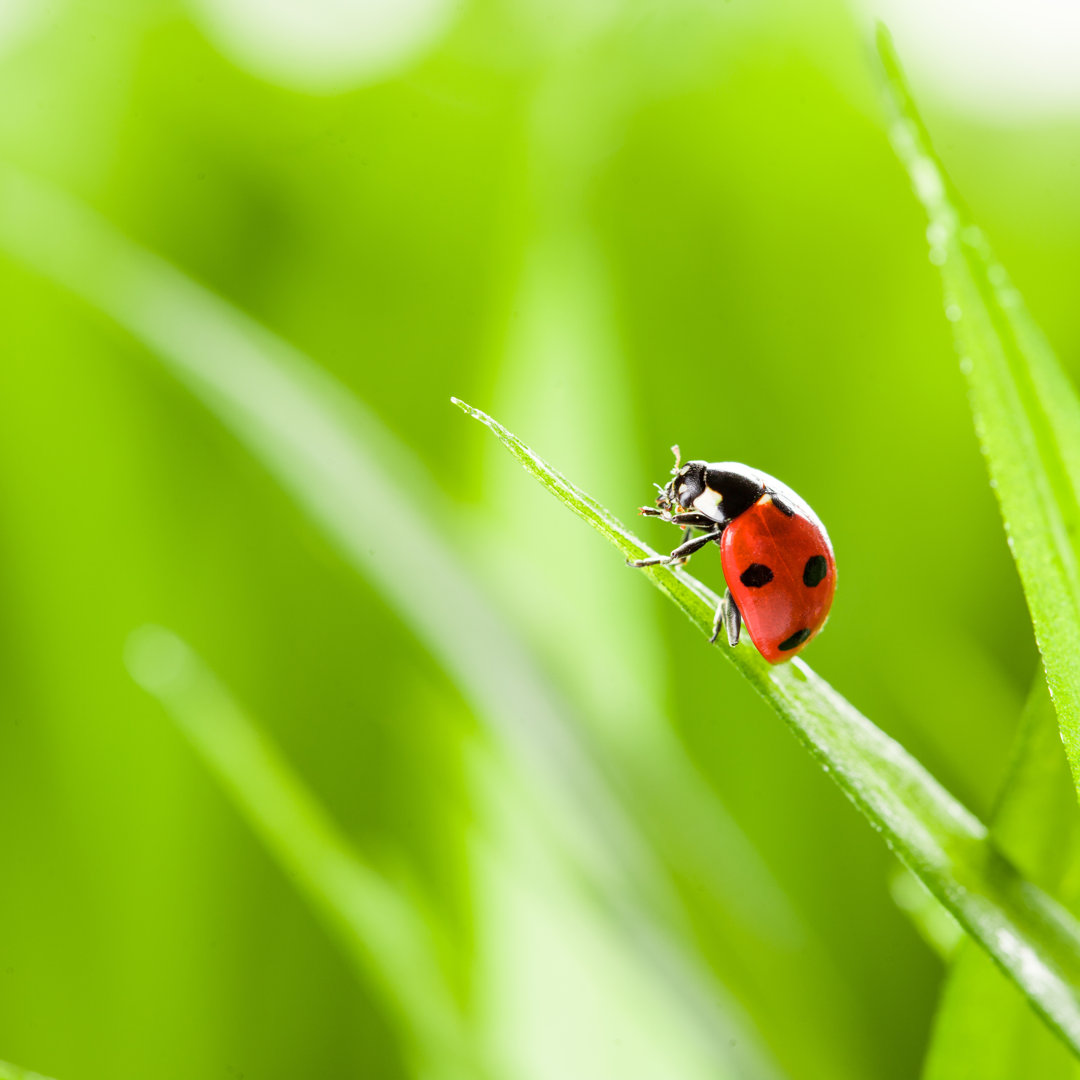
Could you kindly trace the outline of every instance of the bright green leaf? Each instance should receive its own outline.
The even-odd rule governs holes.
[[[1043,1080],[1075,1080],[1080,1067],[1058,1040],[1053,1039],[1019,992],[969,940],[962,945],[952,963],[935,1022],[933,1038],[924,1073],[924,1080],[1008,1080],[1020,1076],[1036,1076]],[[1080,899],[1080,815],[1045,684],[1040,677],[1029,699],[1018,737],[1018,751],[992,820],[993,838],[1033,882],[1062,898],[1074,912]]]
[[[903,75],[888,32],[882,26],[877,38],[894,116],[890,128],[892,142],[927,213],[931,262],[940,267],[945,289],[945,313],[952,326],[969,388],[976,429],[1004,520],[1010,548],[1018,567],[1075,782],[1080,790],[1080,584],[1077,543],[1080,520],[1080,400],[1003,268],[994,258],[982,234],[969,221],[934,152]]]
[[[1080,1049],[1080,926],[1070,914],[1018,872],[989,841],[987,829],[898,744],[874,725],[797,657],[784,665],[770,666],[752,647],[717,648],[754,686],[904,862],[1022,989],[1034,1006],[1078,1053]],[[531,474],[564,504],[600,532],[629,560],[655,554],[600,505],[557,472],[511,432],[483,412],[455,399],[455,403],[490,429]],[[644,574],[708,636],[718,597],[684,571],[661,566],[627,573]]]

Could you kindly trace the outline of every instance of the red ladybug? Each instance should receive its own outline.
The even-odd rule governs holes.
[[[737,645],[743,622],[754,645],[770,663],[779,663],[797,654],[822,629],[830,609],[836,585],[835,557],[826,530],[809,506],[785,485],[766,474],[738,463],[693,461],[680,466],[677,446],[673,479],[660,491],[655,508],[642,508],[640,512],[683,526],[687,539],[670,554],[630,563],[637,567],[685,562],[691,555],[712,542],[720,545],[722,569],[728,587],[715,615],[712,642],[724,625],[730,644]],[[705,530],[704,535],[693,538],[694,530]]]

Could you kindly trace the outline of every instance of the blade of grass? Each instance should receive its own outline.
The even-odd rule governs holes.
[[[1002,514],[1010,548],[1019,571],[1074,780],[1080,793],[1080,628],[1080,579],[1077,549],[1080,526],[1080,400],[1001,265],[994,258],[981,232],[971,224],[933,149],[906,82],[888,31],[879,25],[877,43],[893,117],[889,137],[927,213],[931,261],[940,268],[945,289],[946,315],[951,323],[968,385],[977,434]]]
[[[49,1078],[37,1073],[26,1070],[12,1064],[0,1061],[0,1080],[49,1080]]]
[[[746,1013],[674,929],[683,917],[670,877],[633,822],[634,807],[616,797],[566,706],[444,538],[453,516],[421,461],[335,380],[297,350],[163,260],[133,244],[85,206],[13,169],[0,170],[0,247],[114,320],[140,341],[251,450],[354,569],[370,581],[441,665],[523,776],[522,794],[538,803],[537,826],[549,829],[590,897],[619,922],[641,957],[670,988],[712,1043],[719,1061],[730,1057],[745,1076],[773,1077],[778,1072]],[[743,941],[788,941],[802,932],[800,920],[739,829],[714,800],[711,808],[718,847],[735,853],[713,878],[714,894]],[[425,494],[422,507],[400,490],[399,475],[410,475]]]
[[[717,650],[753,685],[903,861],[1024,992],[1046,1021],[1080,1054],[1080,924],[1048,895],[1022,877],[988,840],[987,829],[896,742],[883,733],[798,658],[775,668],[750,647]],[[553,469],[510,431],[481,411],[454,398],[456,404],[492,431],[528,472],[564,504],[609,540],[629,560],[654,554],[604,508]],[[704,634],[710,635],[717,596],[682,570],[656,567],[644,571],[651,583],[672,600]]]
[[[936,1018],[922,1080],[1007,1080],[1019,1076],[1036,1076],[1043,1080],[1076,1078],[1080,1067],[1037,1018],[1026,1001],[981,952],[965,941],[953,959]],[[1030,695],[1021,724],[1013,766],[994,813],[991,828],[994,839],[1032,881],[1061,898],[1075,913],[1080,902],[1080,815],[1045,682],[1040,676]]]
[[[340,941],[365,980],[376,982],[403,1032],[402,1047],[418,1048],[417,1075],[462,1078],[490,1074],[466,1036],[464,1024],[445,976],[436,963],[436,944],[413,899],[395,889],[360,857],[274,747],[187,644],[166,629],[149,626],[131,635],[126,656],[129,672],[144,689],[159,699],[258,835],[276,857]]]
[[[943,960],[950,960],[961,944],[968,939],[963,930],[917,877],[903,865],[898,864],[894,867],[889,879],[890,893],[894,902],[903,911],[926,942]]]

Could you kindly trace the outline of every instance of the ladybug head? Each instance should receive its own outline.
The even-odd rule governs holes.
[[[665,488],[665,495],[670,503],[686,510],[692,509],[697,498],[705,492],[707,463],[703,461],[690,461],[673,469],[673,478]]]
[[[678,508],[685,511],[697,511],[720,523],[728,522],[749,509],[764,493],[765,486],[759,476],[752,470],[736,463],[709,463],[695,459],[675,468],[672,479],[663,490],[658,505],[665,509]]]

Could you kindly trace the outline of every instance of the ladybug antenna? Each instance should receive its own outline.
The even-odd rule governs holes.
[[[675,458],[675,463],[672,471],[672,475],[677,474],[681,463],[681,452],[678,444],[675,444],[670,448]]]

